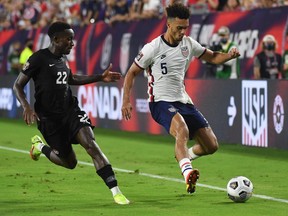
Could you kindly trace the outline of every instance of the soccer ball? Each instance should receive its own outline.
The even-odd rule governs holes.
[[[248,200],[252,195],[253,189],[253,185],[251,181],[246,177],[242,176],[238,176],[229,180],[228,184],[227,185],[227,192],[228,196],[232,201],[237,202],[244,202]]]

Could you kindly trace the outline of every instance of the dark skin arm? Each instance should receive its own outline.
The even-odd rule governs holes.
[[[83,75],[79,75],[73,74],[75,75],[70,76],[68,83],[71,85],[83,85],[101,81],[104,82],[114,82],[118,81],[121,77],[121,74],[118,72],[114,72],[110,71],[112,67],[112,64],[110,64],[108,68],[100,75],[89,75],[91,76]]]
[[[23,109],[23,118],[27,125],[30,125],[32,124],[37,120],[35,119],[39,120],[39,117],[31,107],[26,98],[26,95],[24,91],[24,87],[26,86],[30,79],[31,78],[21,72],[14,83],[13,88],[15,94]]]

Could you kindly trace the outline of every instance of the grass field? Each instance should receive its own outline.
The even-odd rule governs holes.
[[[0,118],[0,180],[0,215],[21,215],[86,216],[92,215],[127,216],[133,215],[181,216],[185,215],[202,216],[217,215],[250,216],[288,216],[288,151],[221,144],[219,151],[213,155],[200,158],[193,163],[193,167],[200,169],[200,178],[196,193],[191,195],[186,194],[185,185],[178,166],[173,156],[174,142],[172,138],[108,130],[95,128],[96,139],[115,169],[120,188],[130,201],[132,205],[122,206],[116,205],[113,201],[111,193],[96,174],[90,158],[78,144],[74,146],[79,162],[75,170],[69,170],[55,166],[44,157],[36,162],[29,159],[30,137],[39,133],[35,126],[27,127],[23,121],[15,120],[9,120]],[[228,179],[238,175],[244,175],[251,179],[254,185],[254,195],[247,203],[234,203],[228,199],[225,190]]]

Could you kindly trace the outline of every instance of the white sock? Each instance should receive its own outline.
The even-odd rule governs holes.
[[[180,162],[179,160],[179,165],[181,169],[181,171],[185,181],[186,182],[187,177],[189,173],[193,170],[192,165],[189,158],[183,158]]]
[[[36,145],[36,148],[40,151],[42,152],[42,148],[46,145],[44,143],[40,143]]]
[[[194,160],[199,157],[201,156],[195,154],[193,151],[193,147],[192,147],[188,149],[189,158],[190,160]]]
[[[117,194],[121,193],[121,192],[118,186],[116,186],[110,189],[112,193],[113,197]]]

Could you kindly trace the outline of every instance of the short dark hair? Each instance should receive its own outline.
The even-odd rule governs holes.
[[[169,18],[174,18],[185,19],[189,19],[190,15],[190,11],[189,8],[182,4],[178,3],[173,3],[175,4],[170,4],[166,9],[168,19]]]
[[[52,23],[49,28],[48,30],[48,34],[51,39],[55,34],[55,33],[62,32],[67,29],[71,29],[71,26],[67,23],[59,21],[55,21],[57,22]]]

